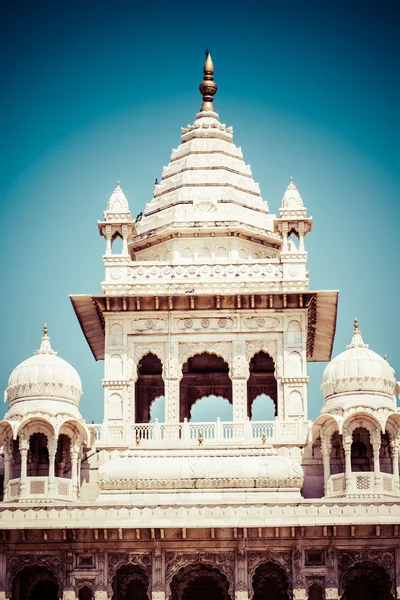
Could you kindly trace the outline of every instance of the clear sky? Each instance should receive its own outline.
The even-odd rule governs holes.
[[[400,291],[398,233],[400,210],[399,34],[400,4],[397,0],[298,1],[166,2],[43,0],[25,2],[6,0],[1,8],[1,159],[0,163],[2,290],[0,304],[2,318],[0,379],[5,389],[10,371],[39,346],[43,322],[47,320],[53,347],[80,372],[83,384],[82,414],[89,422],[102,420],[103,402],[101,381],[103,364],[95,362],[83,336],[68,297],[72,293],[101,293],[104,241],[98,235],[97,224],[118,178],[136,215],[152,197],[154,181],[169,160],[171,149],[180,143],[180,127],[192,122],[200,106],[199,91],[205,47],[210,46],[215,65],[215,78],[219,88],[214,104],[223,122],[234,127],[234,142],[241,147],[272,213],[277,211],[291,174],[314,221],[312,233],[306,238],[311,289],[340,289],[335,355],[350,342],[353,318],[357,315],[365,341],[400,371]],[[309,416],[315,419],[321,408],[320,378],[325,364],[310,365]]]

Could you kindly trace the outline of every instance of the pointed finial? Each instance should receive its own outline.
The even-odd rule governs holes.
[[[47,324],[45,323],[44,322],[43,332],[44,336],[47,336],[48,332]]]
[[[354,327],[354,331],[358,331],[359,326],[358,325],[358,321],[356,317],[355,316],[353,325]]]
[[[117,184],[116,187],[119,188],[120,186],[120,180],[117,180]]]
[[[359,326],[357,318],[355,316],[353,324],[353,333],[352,340],[350,345],[346,346],[347,349],[357,347],[363,347],[368,348],[368,345],[364,343]]]
[[[48,328],[46,323],[44,323],[43,331],[43,335],[41,340],[41,344],[39,350],[36,350],[34,354],[36,355],[39,354],[48,354],[57,355],[57,352],[53,351],[51,347],[50,339],[48,335]]]
[[[290,178],[290,185],[293,185],[293,179],[291,175]]]
[[[213,101],[213,97],[216,93],[218,89],[213,77],[214,71],[214,65],[208,47],[205,52],[206,58],[203,69],[204,75],[203,80],[199,87],[200,92],[203,98],[203,102],[200,111],[201,112],[207,111],[208,112],[214,112]]]

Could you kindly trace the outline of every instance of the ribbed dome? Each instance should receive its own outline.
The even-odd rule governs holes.
[[[304,206],[302,198],[296,186],[295,186],[291,176],[289,185],[286,190],[282,199],[281,206],[279,210],[279,217],[296,216],[306,216],[306,210]]]
[[[48,400],[59,399],[71,401],[78,406],[82,392],[82,386],[80,378],[77,372],[71,365],[61,358],[52,349],[45,325],[40,349],[31,357],[24,361],[14,369],[10,376],[6,393],[10,405],[19,399],[31,398],[35,399],[39,397]]]
[[[118,180],[116,187],[110,197],[108,202],[106,211],[104,213],[104,217],[106,221],[121,220],[131,220],[131,216],[128,201],[121,187],[120,188],[120,183]]]
[[[321,387],[325,400],[335,394],[360,391],[383,394],[393,396],[396,383],[393,369],[386,360],[370,349],[364,342],[358,327],[357,319],[355,320],[352,340],[350,345],[346,347],[346,351],[340,354],[331,361],[326,368],[323,375]]]

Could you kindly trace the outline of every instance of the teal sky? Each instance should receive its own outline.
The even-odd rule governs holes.
[[[99,293],[102,279],[104,242],[98,235],[97,224],[118,178],[136,215],[152,197],[154,181],[180,142],[180,127],[192,122],[200,106],[198,87],[202,77],[203,51],[209,45],[216,66],[215,78],[219,88],[214,104],[222,122],[234,127],[234,142],[241,147],[272,213],[277,211],[291,175],[313,219],[313,232],[306,238],[311,289],[340,289],[335,355],[350,342],[353,318],[356,314],[365,341],[400,371],[400,293],[398,228],[400,221],[399,167],[400,163],[399,79],[398,75],[400,4],[397,0],[302,2],[298,0],[220,3],[91,1],[23,2],[7,0],[1,8],[2,93],[0,117],[2,136],[0,168],[1,203],[0,242],[2,265],[0,379],[5,390],[10,371],[39,347],[43,322],[47,320],[53,347],[79,371],[83,384],[82,415],[89,421],[103,419],[102,362],[96,364],[82,334],[68,297],[72,293]],[[324,363],[310,366],[309,417],[315,419],[323,403],[319,387]]]

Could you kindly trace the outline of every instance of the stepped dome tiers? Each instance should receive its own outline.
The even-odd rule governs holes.
[[[261,197],[259,186],[253,179],[250,167],[244,163],[241,149],[234,145],[232,129],[219,121],[219,115],[215,112],[212,100],[217,88],[213,78],[214,68],[210,54],[207,54],[204,70],[204,79],[200,87],[203,98],[203,103],[194,123],[182,129],[182,144],[173,151],[169,165],[163,169],[161,182],[156,181],[153,200],[146,206],[143,218],[137,226],[138,236],[133,241],[133,249],[139,244],[142,236],[149,243],[148,233],[160,238],[165,230],[179,229],[182,234],[186,228],[189,232],[196,228],[225,230],[237,228],[251,230],[253,234],[269,232],[279,245],[280,240],[273,233],[273,215],[269,215],[268,205]]]
[[[325,399],[325,403],[331,403],[338,397],[355,395],[354,402],[360,403],[359,394],[387,397],[380,400],[376,398],[373,402],[395,403],[395,392],[396,382],[393,369],[385,359],[370,349],[364,342],[359,329],[357,320],[355,320],[352,340],[344,352],[340,354],[331,361],[326,368],[323,375],[321,388]],[[346,404],[349,402],[346,397]]]
[[[106,211],[104,213],[104,217],[105,221],[118,221],[118,222],[122,220],[131,221],[132,219],[129,207],[128,201],[121,187],[118,180],[116,187],[110,197],[108,202]]]
[[[41,345],[34,355],[23,362],[14,369],[10,376],[6,393],[10,407],[23,401],[40,399],[48,404],[60,401],[71,403],[78,407],[82,392],[82,386],[80,378],[77,372],[68,362],[57,356],[57,352],[52,350],[46,325],[45,324]]]

